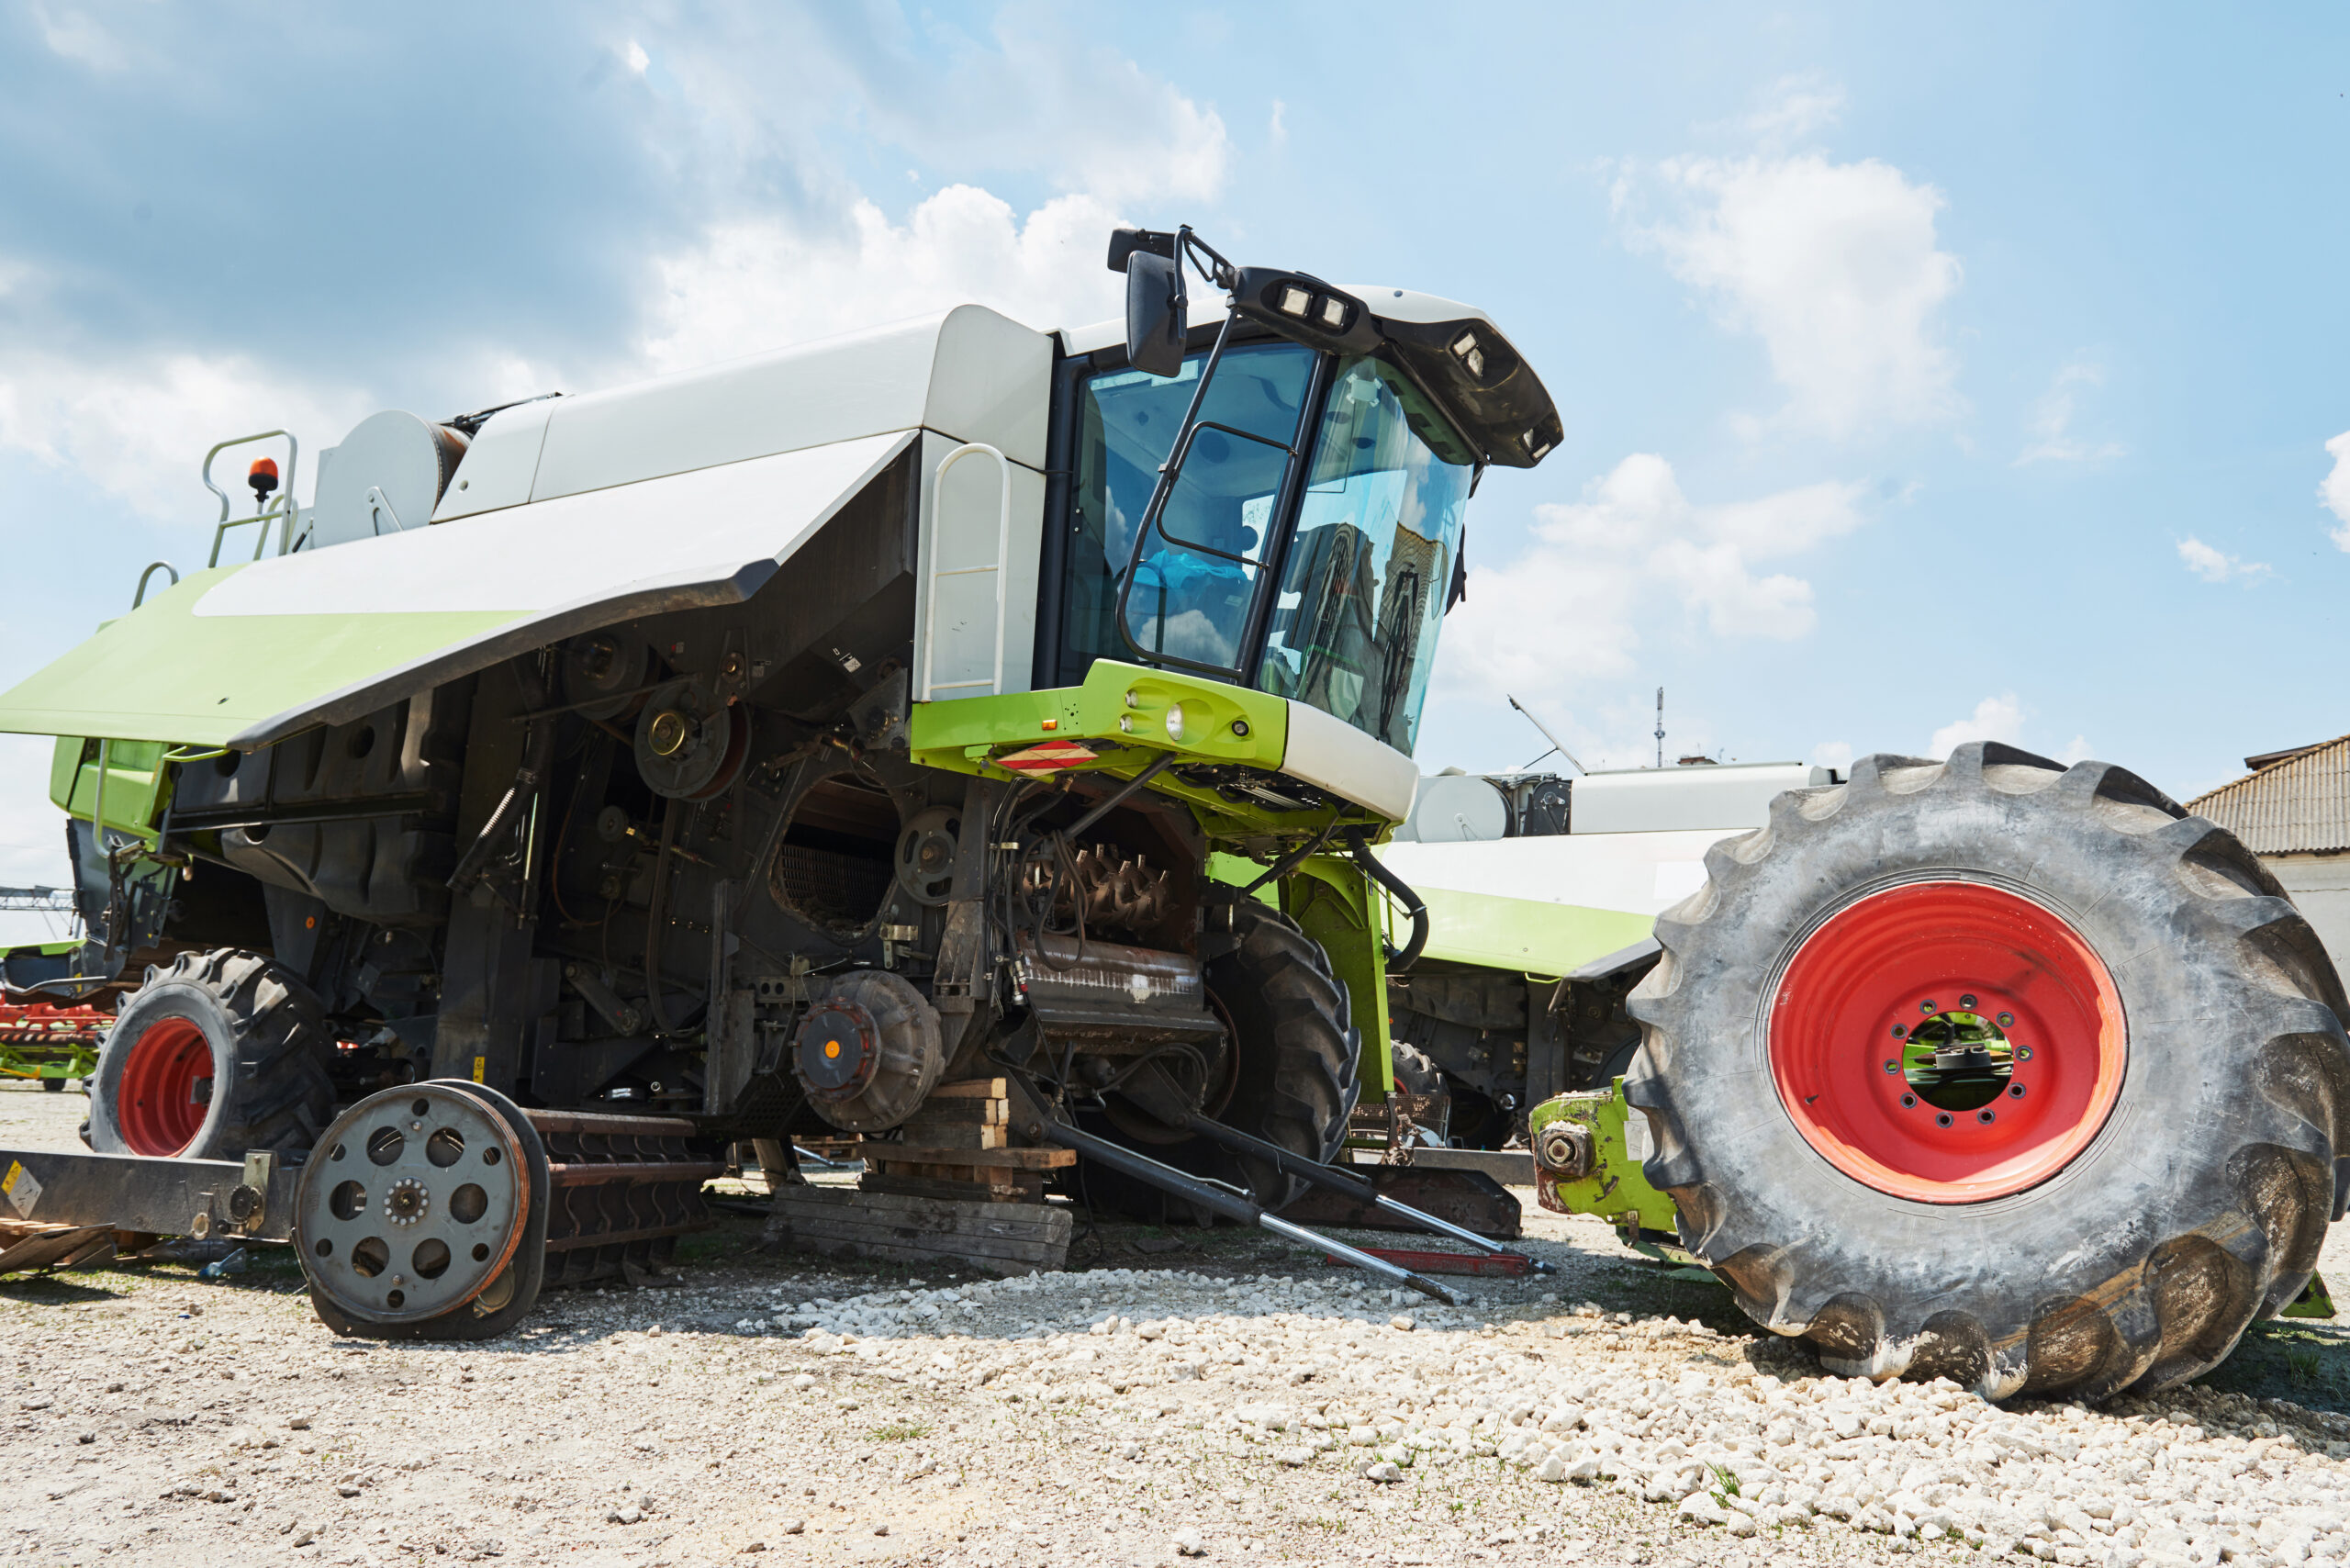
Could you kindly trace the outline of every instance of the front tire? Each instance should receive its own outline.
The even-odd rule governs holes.
[[[294,975],[260,955],[235,949],[181,954],[167,969],[151,970],[144,984],[125,1002],[106,1039],[90,1089],[89,1144],[98,1152],[202,1159],[241,1159],[247,1151],[307,1152],[333,1116],[334,1092],[329,1071],[333,1042],[316,997]]]
[[[1949,1377],[1995,1399],[2023,1394],[2096,1400],[2174,1386],[2223,1361],[2249,1323],[2288,1304],[2307,1282],[2335,1204],[2336,1158],[2350,1147],[2350,1060],[2341,983],[2315,935],[2270,874],[2233,837],[2117,767],[2059,764],[1996,744],[1975,744],[1942,763],[1886,756],[1864,759],[1846,785],[1782,795],[1767,826],[1707,853],[1708,885],[1657,921],[1663,958],[1630,999],[1645,1039],[1624,1087],[1657,1142],[1644,1174],[1675,1200],[1682,1242],[1731,1285],[1746,1312],[1772,1331],[1812,1338],[1830,1370],[1848,1375]]]

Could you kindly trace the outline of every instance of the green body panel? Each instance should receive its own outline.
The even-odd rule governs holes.
[[[909,723],[912,755],[917,763],[961,772],[1008,774],[995,760],[1035,745],[1075,741],[1108,744],[1101,760],[1076,768],[1128,778],[1169,750],[1203,764],[1238,766],[1278,774],[1286,750],[1288,703],[1279,697],[1190,675],[1097,659],[1080,686],[915,704]],[[1296,837],[1318,832],[1331,818],[1326,813],[1281,812],[1237,801],[1163,774],[1150,788],[1188,804],[1210,839],[1225,842],[1274,835]],[[1337,818],[1341,825],[1360,825],[1382,837],[1393,823],[1365,808],[1347,808]],[[1169,708],[1181,704],[1185,718],[1180,740],[1166,726]]]
[[[0,1079],[65,1081],[87,1081],[95,1075],[98,1048],[78,1042],[53,1045],[0,1042]]]
[[[1542,976],[1560,976],[1652,935],[1655,921],[1651,915],[1538,901],[1422,888],[1417,890],[1429,911],[1431,935],[1424,956]]]
[[[0,696],[0,732],[86,736],[218,746],[257,723],[440,652],[450,645],[520,619],[521,611],[200,616],[193,609],[210,588],[244,566],[200,571],[118,620]]]
[[[1387,1005],[1382,908],[1388,901],[1350,860],[1315,856],[1281,884],[1283,910],[1326,951],[1337,977],[1349,991],[1351,1022],[1360,1034],[1359,1072],[1362,1096],[1383,1100],[1393,1091]]]
[[[1629,1157],[1625,1139],[1626,1118],[1634,1114],[1623,1099],[1621,1078],[1606,1092],[1573,1092],[1537,1104],[1529,1114],[1529,1143],[1539,1149],[1543,1129],[1554,1122],[1570,1119],[1592,1130],[1593,1170],[1585,1177],[1571,1181],[1538,1170],[1537,1189],[1541,1205],[1556,1212],[1594,1215],[1612,1223],[1628,1242],[1645,1253],[1685,1264],[1695,1260],[1675,1245],[1677,1214],[1671,1197],[1648,1184],[1639,1163]]]
[[[103,802],[106,826],[153,840],[169,799],[172,775],[163,759],[169,748],[163,742],[151,741],[116,741],[106,747],[106,780]],[[98,747],[77,736],[60,736],[52,753],[49,798],[70,816],[89,820],[98,805]]]

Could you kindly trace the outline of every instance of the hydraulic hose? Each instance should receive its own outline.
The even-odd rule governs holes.
[[[1430,934],[1430,923],[1427,906],[1414,890],[1370,853],[1364,834],[1359,830],[1348,835],[1350,855],[1361,870],[1394,896],[1404,906],[1413,924],[1413,934],[1402,950],[1387,947],[1386,966],[1390,974],[1406,970],[1423,952]]]

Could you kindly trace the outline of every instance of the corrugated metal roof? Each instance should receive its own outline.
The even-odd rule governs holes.
[[[2188,809],[2233,832],[2255,854],[2318,853],[2350,849],[2350,736],[2344,736],[2295,753],[2186,803]]]

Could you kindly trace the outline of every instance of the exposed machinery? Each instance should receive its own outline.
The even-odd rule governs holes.
[[[885,1182],[1032,1195],[1048,1176],[1102,1203],[1183,1204],[1316,1240],[1276,1214],[1304,1183],[1360,1185],[1328,1170],[1358,1096],[1391,1087],[1390,1027],[1508,1134],[1522,1108],[1549,1202],[1613,1217],[1633,1240],[1706,1265],[1774,1332],[1810,1337],[1837,1370],[1954,1378],[1991,1395],[2151,1391],[2198,1374],[2302,1290],[2350,1188],[2350,1061],[2340,980],[2282,890],[2232,838],[2121,768],[1970,745],[1942,762],[1876,756],[1842,777],[1799,767],[1420,783],[1411,758],[1438,627],[1461,590],[1461,515],[1483,466],[1537,465],[1561,438],[1542,385],[1490,319],[1449,301],[1229,263],[1191,234],[1120,231],[1110,255],[1129,287],[1125,327],[1039,334],[977,307],[642,386],[435,420],[378,414],[326,457],[311,507],[293,500],[297,449],[256,465],[252,515],[220,512],[212,558],[0,699],[0,728],[59,735],[50,794],[69,812],[84,944],[0,958],[16,994],[121,1002],[91,1092],[93,1156],[68,1167],[28,1159],[7,1199],[161,1172],[213,1223],[288,1227],[329,1321],[386,1335],[494,1332],[573,1236],[587,1276],[677,1233],[718,1140],[856,1132]],[[1187,270],[1225,292],[1220,321],[1190,326]]]

